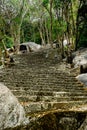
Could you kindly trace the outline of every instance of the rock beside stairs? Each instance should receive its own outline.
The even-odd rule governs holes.
[[[81,74],[76,77],[76,78],[86,85],[87,85],[87,73],[83,74]]]
[[[25,116],[25,113],[23,108],[19,103],[17,99],[10,91],[7,87],[0,83],[0,130],[2,130],[6,128],[11,128],[21,125],[28,123],[28,121]]]

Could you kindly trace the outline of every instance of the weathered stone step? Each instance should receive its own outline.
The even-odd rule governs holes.
[[[82,102],[84,101],[63,101],[61,102],[21,102],[21,103],[24,107],[26,112],[27,110],[27,113],[32,113],[40,111],[54,110],[58,110],[56,111],[60,110],[58,111],[63,110],[61,111],[65,110],[69,111],[74,109],[75,107],[75,110],[77,106],[77,112],[78,110],[78,106],[79,108],[82,104],[83,105],[87,103],[87,101]]]
[[[19,91],[24,92],[22,91],[29,93],[31,91],[37,91],[37,89],[39,93],[39,91],[42,92],[40,91],[46,92],[44,91],[48,92],[59,92],[63,91],[71,93],[73,93],[73,96],[75,92],[78,93],[87,94],[87,92],[79,89],[73,89],[75,88],[72,89],[68,88],[70,89],[62,88],[59,89],[58,87],[57,89],[53,88],[48,89],[44,88],[42,89],[38,89],[38,87],[36,88],[30,88],[26,87],[28,88],[24,87],[26,88],[22,87],[20,88],[16,87],[12,87],[14,88],[10,87],[12,88],[8,87],[13,91],[15,91],[15,92]],[[82,91],[83,91],[83,92],[82,93]],[[56,94],[57,94],[58,93],[56,93]]]
[[[70,86],[70,88],[66,88],[63,86],[64,87],[59,86],[61,87],[49,87],[45,86],[47,87],[43,86],[45,87],[39,86],[30,86],[30,87],[26,85],[22,85],[21,87],[19,86],[18,88],[18,85],[13,85],[15,86],[12,85],[11,87],[11,83],[9,86],[9,84],[5,84],[7,85],[10,90],[11,88],[11,91],[15,91],[13,90],[18,91],[24,91],[24,92],[32,90],[30,91],[38,91],[36,90],[41,91],[50,91],[58,93],[56,92],[62,92],[62,91],[66,92],[70,92],[74,94],[75,93],[82,93],[83,94],[86,93],[87,95],[87,92],[85,91],[82,90],[84,89],[82,88],[78,88],[80,87],[76,88],[72,88],[72,90]],[[83,93],[81,92],[83,91],[84,92]],[[27,87],[26,88],[26,86],[27,86]]]
[[[45,85],[44,84],[42,86],[37,84],[37,85],[31,85],[31,84],[29,85],[29,84],[15,84],[15,83],[11,84],[8,86],[8,84],[7,83],[5,83],[8,86],[8,88],[10,88],[11,90],[28,90],[31,89],[31,90],[38,90],[39,91],[39,90],[42,90],[42,91],[45,90],[48,91],[49,90],[49,91],[61,91],[62,90],[62,91],[70,91],[70,92],[73,92],[73,91],[83,91],[85,89],[82,88],[77,86],[73,86],[73,87],[70,85],[70,86],[64,86],[63,84],[62,86],[56,86],[56,85],[52,85],[52,86],[50,85],[49,87],[48,85]],[[21,86],[21,87],[20,86]],[[44,86],[44,87],[43,87]],[[55,86],[55,87],[54,86]],[[72,88],[71,87],[72,87]]]
[[[53,96],[53,92],[47,91],[39,91],[41,92],[37,91],[33,91],[29,90],[31,91],[12,91],[13,94],[18,95],[22,95],[22,94],[27,96],[30,95],[37,95],[40,96],[38,95],[43,96],[41,95],[46,96]],[[25,95],[25,93],[26,93],[26,94]]]
[[[48,85],[50,84],[46,85],[45,84],[41,85],[34,83],[35,84],[31,83],[27,83],[29,84],[24,83],[20,84],[21,83],[13,83],[15,82],[11,83],[6,83],[5,81],[5,83],[10,89],[17,90],[22,90],[20,89],[25,90],[30,90],[28,89],[35,90],[39,90],[37,91],[42,90],[44,90],[49,91],[47,90],[52,91],[62,91],[60,90],[69,91],[78,91],[76,90],[81,91],[85,90],[84,89],[84,88],[78,85],[77,86],[75,85],[71,86],[73,85],[58,85],[60,86],[53,84],[55,85]]]
[[[82,101],[83,103],[87,101],[86,98],[87,100],[87,96],[77,96],[73,97],[69,96],[70,97],[66,96],[65,97],[61,97],[53,96],[55,97],[51,96],[39,96],[33,95],[35,96],[23,95],[17,96],[19,95],[16,96],[20,102],[40,102],[38,101],[47,102],[60,102],[64,101],[62,102],[67,101],[79,101],[77,102]]]
[[[62,101],[74,101],[72,100],[77,101],[85,101],[87,98],[87,94],[82,94],[80,93],[79,95],[79,93],[75,95],[76,94],[73,95],[72,93],[60,92],[59,94],[49,93],[43,93],[35,92],[29,93],[29,94],[25,92],[26,93],[22,93],[21,91],[18,93],[14,93],[15,96],[21,101],[27,102],[28,101],[55,101],[53,102],[57,101],[55,102],[59,101],[57,102]]]
[[[33,87],[34,86],[34,87],[37,87],[38,86],[38,88],[44,87],[43,86],[49,87],[48,88],[53,88],[56,87],[57,89],[59,87],[63,88],[63,87],[70,88],[72,86],[72,88],[76,88],[77,89],[78,88],[78,89],[80,88],[81,89],[82,88],[83,89],[83,84],[80,84],[78,83],[76,84],[76,83],[71,82],[70,83],[68,82],[68,83],[61,83],[61,80],[60,83],[54,83],[49,81],[47,83],[46,81],[42,81],[42,82],[34,80],[33,81],[31,80],[31,81],[26,81],[26,80],[25,81],[22,81],[20,80],[20,81],[14,81],[12,82],[12,79],[8,79],[8,80],[5,79],[0,81],[2,81],[10,85],[10,84],[12,85],[13,84],[13,86],[15,86],[18,85],[19,86],[20,85],[20,86],[23,85],[23,87],[28,87],[29,86],[29,87]],[[72,83],[74,84],[72,85]],[[8,80],[9,80],[9,81]]]
[[[50,86],[46,86],[45,84],[43,88],[43,86],[35,85],[37,86],[33,85],[34,86],[30,85],[29,86],[25,84],[24,85],[20,84],[13,84],[11,85],[10,83],[9,87],[7,83],[6,85],[7,85],[9,89],[14,90],[18,90],[31,91],[29,90],[36,91],[34,90],[38,91],[36,90],[41,91],[59,91],[57,92],[61,91],[70,92],[76,92],[74,91],[79,92],[81,92],[85,89],[78,87],[76,87],[76,86],[71,89],[71,86],[67,87],[68,86],[56,86],[58,87]],[[21,86],[21,87],[20,88],[20,86]],[[84,92],[83,91],[83,93],[84,93]]]
[[[68,74],[68,73],[64,73],[60,71],[59,73],[59,70],[55,70],[55,71],[54,70],[51,70],[49,69],[49,70],[48,69],[44,69],[42,68],[42,71],[41,68],[39,68],[40,70],[37,71],[36,68],[29,68],[29,70],[26,69],[26,70],[24,68],[20,69],[15,67],[15,68],[12,69],[9,69],[7,68],[7,70],[5,72],[3,72],[3,75],[6,75],[7,73],[12,72],[11,74],[18,74],[18,72],[22,73],[22,72],[20,72],[20,70],[22,70],[24,74],[24,72],[30,72],[30,73],[28,73],[28,75],[33,76],[35,77],[36,76],[37,77],[38,75],[41,76],[43,78],[44,76],[49,76],[53,78],[55,77],[56,78],[57,77],[61,78],[60,76],[63,76],[62,78],[67,79],[69,80],[70,79],[72,78],[74,80],[74,79],[77,80],[77,79],[75,79],[75,77]],[[16,72],[17,71],[17,73],[14,73],[14,71]],[[34,74],[37,74],[37,75],[34,75]],[[44,71],[46,71],[45,73]],[[31,75],[31,73],[33,74]],[[1,74],[0,74],[2,76]],[[53,76],[55,76],[53,77]],[[46,67],[46,66],[45,66]],[[19,71],[18,71],[19,70]],[[13,72],[12,71],[13,71]],[[27,74],[27,73],[26,74]],[[22,75],[21,75],[22,76]],[[69,78],[69,79],[68,78]]]
[[[52,81],[53,79],[51,79],[50,78],[45,80],[43,80],[39,78],[39,75],[38,78],[37,77],[35,77],[34,78],[32,77],[32,79],[28,77],[27,77],[27,79],[26,79],[20,76],[20,78],[17,79],[15,79],[14,83],[23,83],[23,84],[25,83],[28,84],[28,83],[36,83],[40,85],[46,84],[47,85],[48,84],[48,85],[53,85],[54,83],[55,85],[61,85],[62,86],[62,85],[72,85],[73,84],[73,85],[78,85],[82,87],[84,85],[79,82],[73,82],[73,81],[65,81],[64,80],[62,81],[60,80],[60,82],[58,81],[59,79],[55,79],[55,82],[54,81]],[[3,79],[3,81],[8,82],[10,81],[11,84],[13,82],[13,78],[9,77],[9,79]],[[0,79],[1,81],[2,79]],[[18,79],[20,79],[20,81]],[[8,80],[10,80],[8,81]],[[5,78],[5,77],[4,77]],[[20,78],[21,78],[21,79]],[[68,82],[68,83],[67,83]]]
[[[44,69],[43,68],[42,69],[40,68],[38,69],[38,71],[36,70],[36,68],[30,68],[29,69],[28,68],[26,70],[23,67],[22,69],[16,68],[17,67],[10,69],[7,68],[7,70],[5,72],[3,72],[3,75],[6,75],[7,73],[12,72],[11,74],[15,74],[15,75],[18,74],[18,72],[22,73],[22,71],[23,71],[23,74],[25,72],[25,74],[27,74],[29,76],[30,75],[30,76],[34,76],[35,77],[36,76],[37,77],[38,75],[41,76],[43,78],[45,76],[45,77],[48,76],[53,78],[56,78],[57,77],[58,78],[58,77],[61,78],[62,75],[62,78],[64,78],[64,79],[68,79],[68,80],[72,78],[73,80],[78,80],[74,78],[74,76],[70,76],[68,73],[64,73],[63,72],[61,73],[61,71],[55,69],[55,70],[53,69],[52,71],[51,69],[48,70],[48,69]],[[14,73],[14,71],[17,72],[17,73]],[[26,72],[30,72],[30,73],[28,73],[28,74]],[[20,70],[23,70],[20,72]],[[31,73],[33,74],[31,75]],[[34,74],[36,74],[35,76]],[[47,67],[45,66],[45,67]],[[44,71],[46,71],[44,72]],[[25,66],[24,66],[25,67]],[[18,71],[19,70],[19,71]],[[1,75],[2,76],[2,75]],[[21,75],[22,76],[22,75]],[[53,77],[54,76],[54,77]],[[68,78],[69,78],[69,79]]]

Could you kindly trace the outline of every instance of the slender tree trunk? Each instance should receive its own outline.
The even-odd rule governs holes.
[[[16,36],[14,40],[15,42],[16,50],[17,54],[19,51],[20,39],[20,28],[19,28],[16,33]]]
[[[11,27],[11,31],[10,29],[12,37],[14,41],[14,44],[16,52],[17,54],[19,51],[20,39],[20,33],[21,25],[17,25],[16,23],[16,25],[12,24]]]
[[[40,36],[42,41],[42,44],[44,47],[45,43],[42,31],[39,27],[38,29],[39,29]]]
[[[79,24],[79,12],[77,10],[77,12],[76,25],[76,32],[75,45],[75,50],[77,50],[79,39],[79,30],[78,32]],[[78,9],[80,8],[82,3],[80,2],[82,1],[80,1]]]
[[[44,29],[43,25],[44,27],[42,17],[40,21],[40,26],[38,27],[40,35],[42,42],[43,47],[45,44],[45,34],[43,33],[45,33]]]
[[[67,40],[69,44],[70,40],[70,29],[69,26],[70,28],[69,23],[70,25],[69,20],[69,9],[68,8],[69,4],[66,3],[66,9],[65,13],[66,11],[65,15],[67,26]]]
[[[52,21],[53,23],[52,16],[52,10],[53,0],[50,0],[50,43],[52,47]]]
[[[72,0],[71,2],[70,7],[71,11],[70,9],[71,13],[70,11],[71,15],[72,24],[71,31],[71,36],[72,34],[71,39],[72,37],[71,41],[72,39],[72,45],[75,50],[75,43],[74,38],[76,33],[76,29],[75,22],[73,14],[73,9]]]
[[[45,28],[47,40],[47,44],[50,44],[49,33],[49,31],[46,24],[46,18],[45,21]]]

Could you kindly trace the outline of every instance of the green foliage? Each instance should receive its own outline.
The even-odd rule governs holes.
[[[46,7],[48,5],[49,1],[50,0],[43,0],[42,5]]]
[[[13,43],[13,41],[12,36],[15,39],[21,36],[21,42],[24,42],[33,41],[39,44],[41,43],[41,39],[39,29],[38,31],[38,26],[39,28],[41,23],[42,28],[40,28],[43,34],[43,38],[44,36],[47,41],[46,30],[47,29],[49,37],[50,35],[50,25],[51,21],[50,12],[50,0],[38,0],[32,0],[31,3],[32,3],[30,6],[29,1],[25,0],[9,0],[8,2],[5,0],[5,4],[1,5],[0,6],[0,40],[4,39],[4,41],[6,45],[7,48],[12,47]],[[77,12],[76,12],[78,9],[78,22],[76,26],[78,26],[78,41],[77,45],[78,47],[83,46],[87,46],[87,5],[85,1],[86,0],[79,0],[81,1],[81,5],[80,8],[78,4],[78,6],[74,4],[74,2],[78,3],[80,3],[75,1],[77,0],[53,0],[52,11],[52,40],[58,39],[56,38],[59,37],[63,37],[64,33],[66,32],[71,33],[70,38],[73,37],[73,39],[75,38],[75,34],[74,33],[74,36],[72,32],[76,33],[73,30],[76,28],[72,26],[76,23],[76,18]],[[4,10],[1,13],[1,9],[2,7],[6,9]],[[66,6],[67,8],[69,4],[69,8],[67,10]],[[29,12],[27,12],[27,7],[29,10]],[[72,17],[73,15],[73,20],[75,21],[72,21]],[[67,23],[67,17],[69,21]],[[69,28],[69,32],[67,28],[67,26]],[[0,46],[2,46],[2,43],[0,43]],[[71,8],[71,4],[72,4],[72,11]],[[21,28],[21,33],[19,32],[20,30]],[[45,23],[45,19],[46,21],[46,26]],[[62,11],[63,8],[63,13]],[[20,37],[18,40],[19,41]]]
[[[0,42],[0,47],[1,51],[3,49],[3,45],[1,40]]]
[[[33,23],[29,22],[27,20],[22,23],[21,32],[21,43],[24,42],[33,41],[39,44],[41,43],[41,40],[40,35],[38,29],[38,24]]]
[[[3,40],[7,48],[11,48],[13,45],[13,39],[10,37],[6,35],[5,35]]]
[[[81,32],[79,36],[78,48],[81,47],[87,47],[87,21],[83,28],[81,28],[81,31],[79,32]]]
[[[55,20],[53,24],[53,33],[52,31],[53,35],[53,40],[57,39],[57,35],[59,35],[60,38],[64,33],[65,32],[66,32],[67,27],[66,22],[61,20],[61,27],[57,20]]]
[[[5,25],[4,20],[2,16],[0,16],[0,40],[4,39],[3,38]]]
[[[54,8],[58,9],[59,8],[61,7],[61,0],[54,0]]]
[[[78,10],[78,19],[77,24],[78,30],[77,29],[78,32],[78,36],[77,34],[78,38],[78,42],[77,45],[78,49],[80,47],[87,47],[87,5],[86,1],[82,1],[84,0],[80,1],[82,2],[81,5]]]

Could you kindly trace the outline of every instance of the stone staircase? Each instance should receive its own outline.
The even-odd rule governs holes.
[[[59,54],[57,58],[53,57],[50,57],[46,58],[45,55],[46,55],[46,51],[40,51],[38,52],[34,52],[26,54],[22,54],[20,55],[14,56],[15,61],[15,65],[10,66],[12,67],[7,67],[2,70],[0,70],[0,82],[3,82],[12,92],[18,99],[20,103],[24,106],[25,109],[27,114],[32,113],[44,111],[55,110],[71,110],[76,107],[76,108],[80,106],[85,105],[87,104],[87,91],[83,90],[85,86],[78,81],[75,77],[75,76],[70,74],[69,72],[65,72],[59,69],[58,67],[61,61],[61,57]]]

